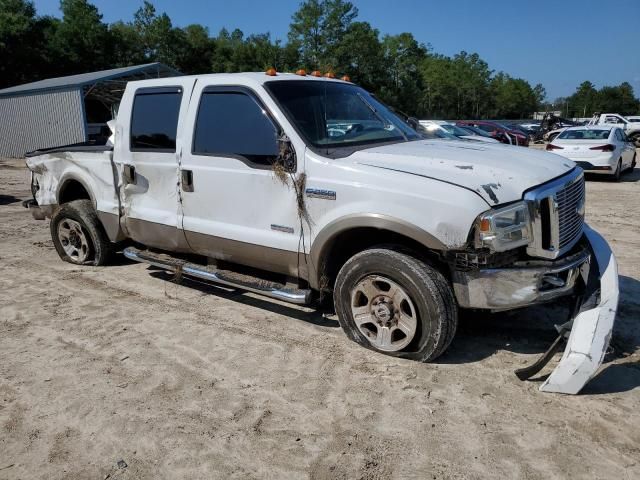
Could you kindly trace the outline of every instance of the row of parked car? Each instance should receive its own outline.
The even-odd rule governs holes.
[[[552,130],[545,135],[547,141],[546,150],[574,161],[586,172],[609,175],[615,180],[619,180],[624,172],[635,169],[637,159],[636,147],[640,138],[640,122],[636,122],[634,117],[625,117],[615,114],[599,114],[584,125],[572,126],[568,125]],[[450,122],[435,120],[420,120],[420,126],[427,135],[443,138],[456,138],[483,142],[502,143],[527,147],[536,135],[540,125],[535,123],[515,125],[506,125],[500,122],[484,120],[473,120]]]
[[[463,138],[486,142],[497,142],[520,146],[528,146],[530,141],[530,134],[521,129],[514,126],[503,124],[499,122],[486,120],[469,120],[453,122],[440,121],[436,120],[421,120],[420,125],[428,131],[433,132],[437,131],[444,132],[459,138]]]

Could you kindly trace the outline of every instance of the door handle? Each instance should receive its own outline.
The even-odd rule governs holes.
[[[181,182],[183,191],[188,192],[193,192],[194,190],[193,179],[193,174],[192,170],[181,170]]]
[[[126,164],[124,165],[123,166],[123,179],[125,184],[135,184],[136,178],[135,166]]]

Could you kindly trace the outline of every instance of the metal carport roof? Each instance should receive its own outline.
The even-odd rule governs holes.
[[[101,82],[117,79],[125,81],[139,80],[143,79],[174,76],[178,76],[183,74],[178,71],[161,63],[156,62],[146,64],[67,76],[52,78],[16,86],[7,88],[0,90],[0,97],[51,90],[63,89],[67,90],[73,87],[80,87],[89,86]]]

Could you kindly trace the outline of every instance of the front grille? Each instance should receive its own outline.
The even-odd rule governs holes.
[[[532,225],[532,242],[527,248],[527,253],[531,256],[554,259],[565,253],[573,247],[583,233],[585,196],[584,174],[581,169],[577,168],[567,175],[536,188],[526,193],[524,198],[528,202]]]
[[[579,177],[578,179],[561,190],[556,193],[555,198],[557,205],[558,230],[559,238],[559,248],[562,249],[573,242],[582,231],[584,219],[585,186],[583,177]]]

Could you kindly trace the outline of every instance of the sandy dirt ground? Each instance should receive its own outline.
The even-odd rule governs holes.
[[[398,360],[370,352],[347,340],[332,317],[239,292],[192,284],[177,285],[155,270],[120,259],[113,267],[75,267],[59,260],[50,241],[48,222],[34,221],[18,202],[29,197],[27,172],[21,161],[0,161],[0,479],[78,479],[249,478],[380,479],[555,478],[640,479],[640,168],[620,182],[588,181],[587,221],[603,233],[613,247],[620,263],[621,303],[611,351],[600,373],[578,397],[539,393],[539,382],[519,382],[512,371],[533,361],[554,339],[553,323],[564,320],[562,308],[539,308],[508,315],[465,315],[451,349],[433,365]]]

